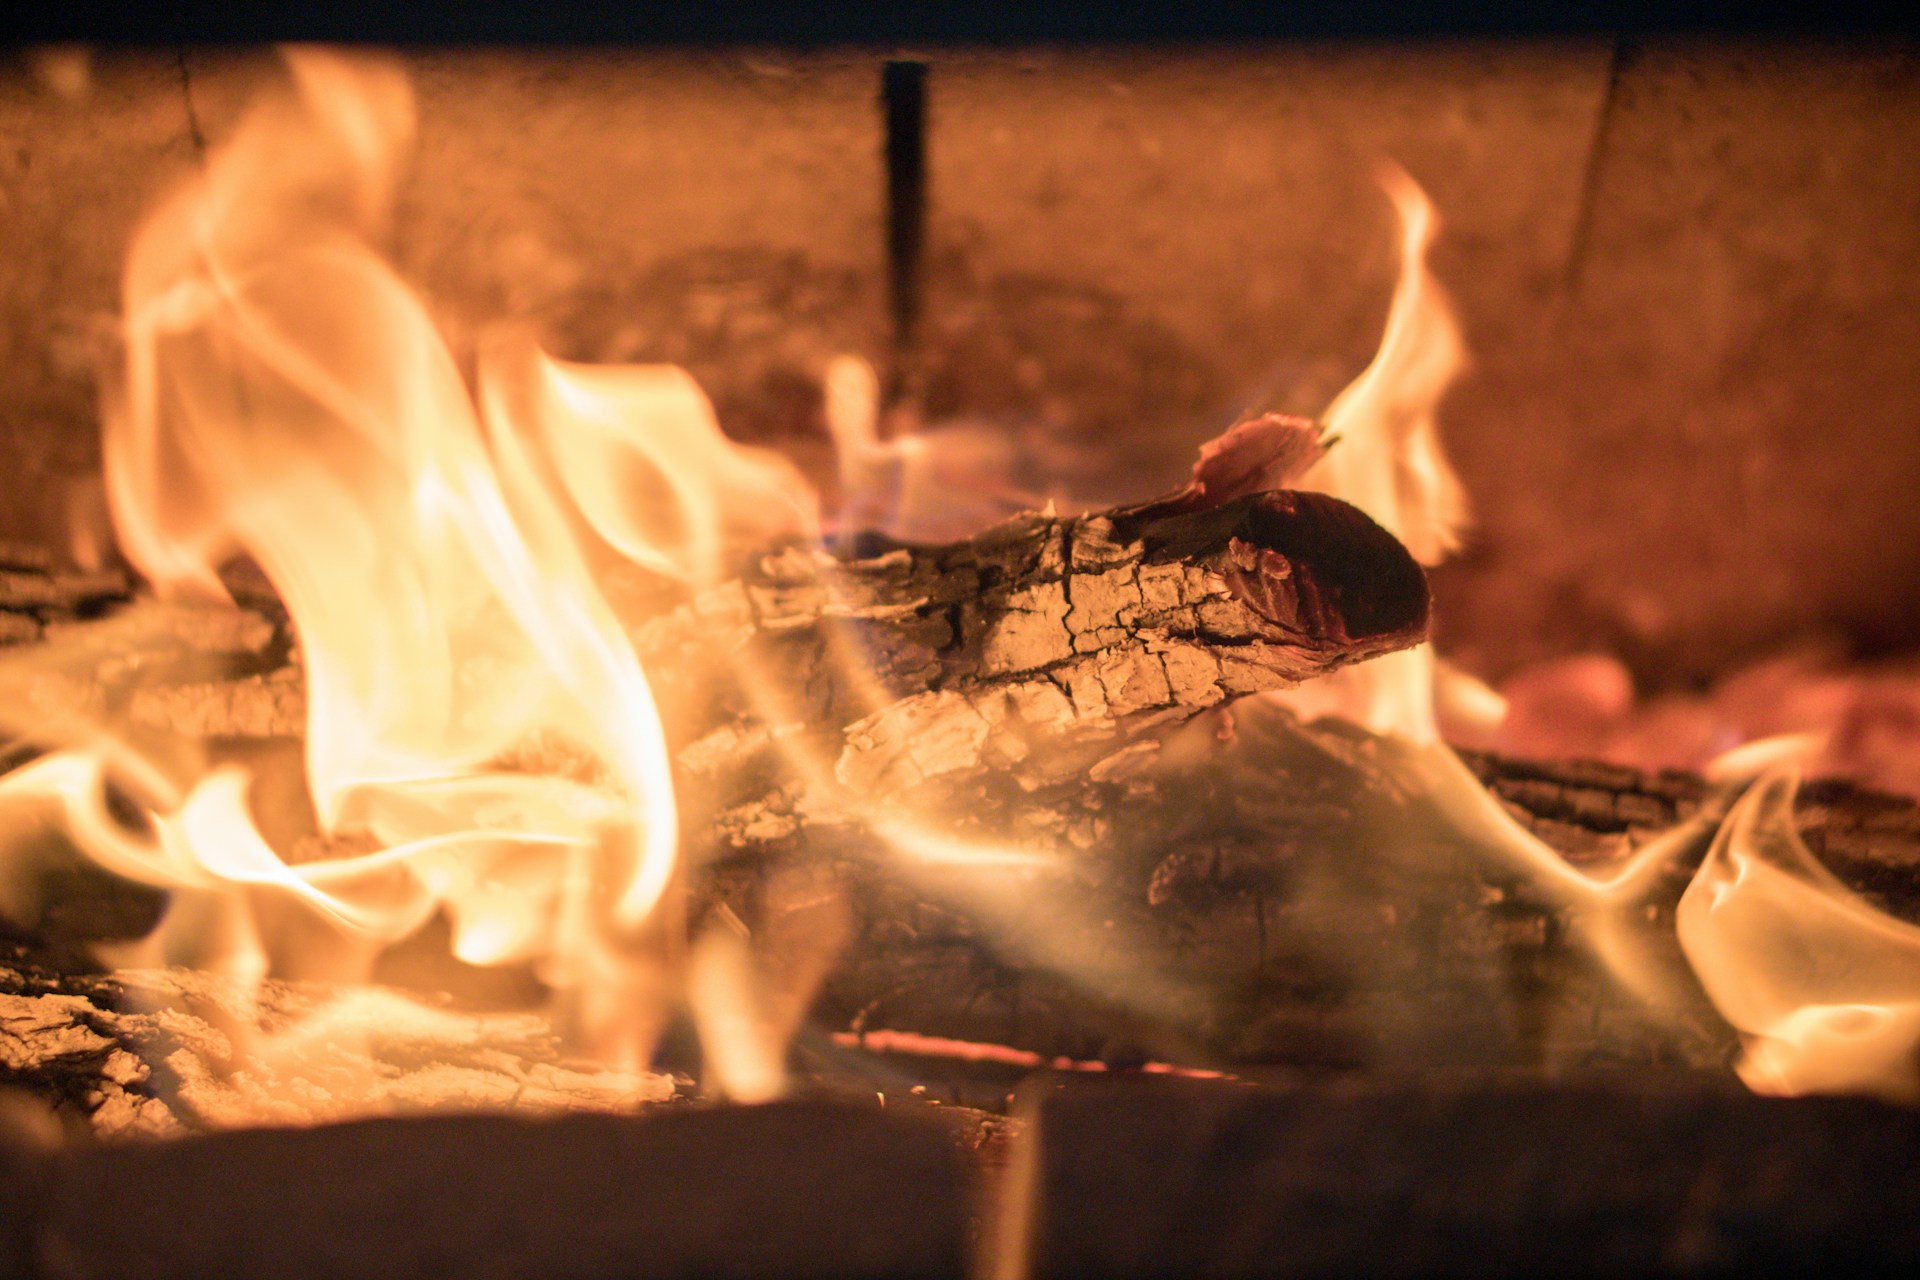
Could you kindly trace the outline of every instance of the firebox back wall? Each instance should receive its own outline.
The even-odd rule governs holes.
[[[1871,648],[1920,644],[1920,74],[1911,45],[1590,41],[899,54],[928,61],[928,234],[919,371],[932,415],[983,421],[1023,443],[1029,469],[1093,499],[1139,495],[1171,481],[1194,444],[1252,405],[1314,411],[1363,364],[1377,338],[1393,269],[1391,213],[1370,176],[1377,158],[1395,157],[1429,190],[1446,221],[1434,266],[1457,300],[1476,367],[1448,402],[1442,422],[1479,514],[1474,546],[1436,578],[1444,647],[1484,673],[1578,646],[1614,649],[1659,683],[1703,676],[1786,640],[1828,634]],[[895,362],[887,309],[880,53],[473,51],[407,54],[419,91],[421,147],[390,244],[461,348],[485,321],[527,318],[572,357],[679,360],[703,379],[736,435],[781,441],[825,474],[816,377],[838,350]],[[230,132],[250,91],[277,73],[263,53],[131,51],[94,56],[84,90],[41,54],[15,54],[0,77],[0,441],[11,477],[0,534],[55,542],[97,470],[92,374],[127,238],[141,211]]]

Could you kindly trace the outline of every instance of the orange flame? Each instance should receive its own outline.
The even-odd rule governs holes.
[[[458,958],[472,963],[535,962],[580,1043],[622,1067],[645,1062],[680,962],[676,808],[667,745],[646,676],[595,575],[609,556],[697,585],[719,577],[729,539],[812,534],[815,499],[790,466],[727,443],[704,396],[683,371],[662,367],[599,369],[556,362],[524,343],[498,342],[484,352],[475,396],[417,298],[368,243],[384,219],[414,122],[409,86],[387,62],[299,48],[286,55],[295,91],[261,104],[200,176],[141,225],[125,277],[125,364],[107,384],[106,475],[120,545],[163,597],[226,600],[222,566],[243,554],[263,569],[287,607],[305,669],[307,783],[322,834],[375,850],[291,865],[254,820],[249,773],[237,765],[152,767],[96,729],[0,783],[8,814],[53,810],[78,845],[111,871],[177,891],[159,940],[161,953],[257,981],[269,965],[268,915],[289,906],[326,925],[348,967],[444,910]],[[152,831],[130,831],[108,812],[108,777],[124,789],[130,775]]]
[[[497,342],[483,360],[480,384],[496,451],[531,465],[543,460],[597,538],[629,562],[696,586],[710,585],[723,577],[725,550],[733,546],[765,547],[790,538],[815,538],[819,528],[817,496],[791,463],[774,452],[736,445],[723,436],[710,402],[688,373],[674,366],[598,366],[554,360],[523,342]]]
[[[1756,781],[1729,815],[1681,902],[1677,920],[1680,943],[1709,997],[1745,1040],[1746,1051],[1736,1069],[1757,1092],[1787,1094],[1814,1092],[1870,1093],[1905,1102],[1920,1101],[1920,928],[1888,916],[1850,890],[1818,861],[1800,838],[1792,818],[1798,771],[1787,765]]]
[[[1426,253],[1439,223],[1430,200],[1403,168],[1383,166],[1380,181],[1393,203],[1400,223],[1400,268],[1379,350],[1364,370],[1332,402],[1323,417],[1333,444],[1301,485],[1337,496],[1361,508],[1400,539],[1423,564],[1436,564],[1457,545],[1467,517],[1466,493],[1441,449],[1436,421],[1438,404],[1466,361],[1464,343],[1446,295],[1426,265]],[[1276,696],[1305,717],[1334,714],[1382,733],[1394,733],[1418,743],[1437,742],[1435,660],[1430,643],[1372,660]]]
[[[144,225],[131,252],[126,293],[128,375],[106,441],[112,510],[128,555],[162,592],[218,592],[220,561],[241,552],[259,562],[287,604],[307,663],[309,783],[324,830],[359,826],[432,862],[467,850],[487,860],[590,843],[614,815],[592,790],[501,774],[491,763],[540,733],[567,740],[607,768],[640,814],[622,859],[619,921],[635,925],[664,893],[674,858],[673,797],[656,712],[639,666],[547,496],[502,479],[455,365],[415,297],[358,237],[389,197],[398,148],[412,133],[407,87],[391,69],[303,50],[290,55],[305,116],[291,124],[276,111],[255,118],[198,183]],[[202,833],[194,848],[258,846],[237,781],[206,779],[185,807]]]
[[[1850,891],[1817,861],[1797,835],[1792,816],[1797,761],[1819,748],[1806,736],[1754,742],[1713,762],[1708,776],[1734,787],[1763,771],[1715,831],[1702,816],[1646,842],[1608,877],[1590,877],[1516,823],[1437,736],[1435,701],[1478,701],[1477,718],[1496,723],[1504,711],[1496,699],[1440,667],[1424,644],[1275,697],[1305,714],[1336,714],[1402,740],[1383,742],[1379,759],[1399,784],[1491,859],[1525,875],[1536,890],[1568,911],[1575,935],[1621,983],[1655,1007],[1671,1004],[1684,978],[1657,960],[1637,916],[1662,869],[1713,834],[1710,849],[1681,901],[1677,922],[1681,948],[1710,1000],[1747,1041],[1739,1073],[1752,1088],[1769,1093],[1867,1092],[1907,1101],[1920,1100],[1920,928],[1892,919]],[[1327,411],[1328,427],[1341,438],[1308,480],[1364,508],[1429,564],[1456,546],[1467,513],[1463,490],[1440,450],[1433,411],[1465,354],[1451,312],[1422,261],[1435,224],[1430,203],[1403,172],[1390,168],[1384,181],[1402,220],[1402,267],[1379,354]]]
[[[1381,183],[1395,207],[1400,224],[1400,268],[1379,350],[1364,371],[1335,398],[1324,415],[1329,434],[1338,440],[1309,477],[1309,486],[1345,498],[1394,533],[1423,564],[1434,565],[1457,546],[1468,514],[1465,491],[1441,449],[1435,418],[1438,404],[1465,363],[1465,348],[1448,299],[1426,265],[1426,255],[1439,221],[1427,195],[1402,168],[1390,164],[1382,168]]]

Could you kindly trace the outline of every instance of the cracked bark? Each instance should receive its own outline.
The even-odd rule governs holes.
[[[672,674],[659,693],[700,818],[693,826],[723,844],[789,833],[807,823],[831,826],[990,774],[1031,789],[1058,782],[1118,745],[1248,694],[1282,688],[1424,639],[1430,603],[1423,573],[1398,541],[1350,506],[1322,495],[1284,490],[1321,452],[1313,424],[1272,415],[1242,424],[1205,448],[1188,487],[1150,503],[1084,516],[1027,515],[947,547],[866,546],[847,558],[794,547],[753,560],[737,579],[642,624],[633,635],[649,670]]]
[[[1065,745],[1114,740],[1252,693],[1281,688],[1423,639],[1427,604],[1424,579],[1402,547],[1351,508],[1315,494],[1269,493],[1194,512],[1113,513],[1077,518],[1021,517],[964,543],[938,548],[897,547],[847,562],[796,549],[760,559],[737,581],[639,629],[636,637],[649,669],[674,673],[667,701],[670,722],[720,722],[693,734],[680,757],[691,773],[737,795],[736,781],[758,777],[753,758],[775,744],[806,740],[825,777],[858,801],[886,798],[938,778],[992,769],[1035,780],[1053,769],[1047,753]]]

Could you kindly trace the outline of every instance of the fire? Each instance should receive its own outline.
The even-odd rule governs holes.
[[[1424,565],[1438,564],[1457,545],[1467,519],[1466,493],[1441,449],[1436,419],[1440,401],[1465,364],[1465,346],[1450,303],[1426,264],[1426,254],[1438,227],[1438,217],[1423,190],[1403,169],[1391,164],[1382,169],[1381,182],[1400,220],[1400,267],[1381,343],[1371,362],[1331,403],[1323,416],[1332,446],[1302,484],[1350,501],[1399,538]],[[1279,696],[1304,717],[1329,714],[1419,742],[1438,741],[1434,716],[1436,668],[1430,643],[1350,668]]]
[[[727,616],[731,556],[744,547],[814,557],[823,521],[816,496],[789,462],[728,441],[699,385],[676,367],[587,365],[555,359],[515,332],[489,337],[466,370],[376,244],[414,127],[408,84],[387,62],[295,49],[291,92],[265,102],[195,180],[142,224],[128,256],[122,362],[105,385],[107,490],[118,543],[161,598],[99,624],[102,641],[164,632],[180,607],[229,603],[228,570],[241,558],[260,568],[287,609],[304,673],[305,792],[325,856],[297,861],[261,816],[260,774],[202,742],[155,742],[101,709],[48,704],[75,652],[58,641],[0,665],[0,704],[48,754],[0,778],[0,909],[27,914],[33,840],[53,826],[109,872],[171,891],[169,914],[139,960],[205,967],[249,990],[272,972],[364,982],[377,952],[443,914],[460,961],[534,966],[575,1049],[638,1073],[677,1002],[689,1003],[720,1091],[744,1101],[775,1097],[785,1088],[785,1051],[849,927],[847,903],[832,883],[776,883],[784,924],[753,940],[723,908],[690,940],[672,747],[637,647],[662,586],[703,622]],[[1437,704],[1499,706],[1420,645],[1271,699],[1303,716],[1340,715],[1376,732],[1380,767],[1446,825],[1570,914],[1577,937],[1625,986],[1656,1005],[1672,1000],[1677,978],[1649,954],[1640,915],[1663,869],[1711,842],[1679,909],[1679,944],[1706,994],[1747,1041],[1741,1076],[1762,1091],[1854,1090],[1920,1100],[1920,929],[1888,919],[1824,871],[1792,831],[1792,775],[1746,779],[1783,752],[1760,746],[1729,762],[1717,802],[1600,876],[1574,867],[1517,823],[1440,739]],[[1458,324],[1425,259],[1438,219],[1414,180],[1393,168],[1382,179],[1400,219],[1401,267],[1378,354],[1324,414],[1329,448],[1306,483],[1358,505],[1429,565],[1458,545],[1467,516],[1464,492],[1441,450],[1435,414],[1466,356]],[[1030,964],[1125,998],[1149,1016],[1192,1006],[1200,997],[1174,978],[1140,971],[1104,921],[1068,899],[1031,908],[1062,875],[1061,849],[972,839],[907,793],[873,801],[857,818],[901,863]],[[1000,513],[1013,489],[991,480],[1005,461],[973,428],[881,441],[873,370],[850,357],[827,370],[827,421],[841,451],[842,521],[908,534]],[[363,994],[275,1035],[236,1019],[237,1066],[259,1081],[293,1076],[340,1037],[414,1018],[423,1039],[460,1035],[458,1022]],[[845,788],[845,761],[796,729],[798,693],[742,653],[724,655],[764,748],[806,798]],[[836,706],[856,723],[896,704],[867,651],[829,630],[821,645]],[[873,609],[828,580],[818,587],[841,619]],[[269,1099],[235,1113],[275,1116]]]
[[[219,564],[239,553],[259,563],[286,604],[306,662],[308,782],[323,833],[368,832],[383,852],[290,871],[253,826],[241,774],[221,769],[198,782],[162,835],[219,881],[277,883],[356,931],[391,936],[411,929],[429,902],[448,903],[460,957],[483,963],[545,954],[558,967],[550,919],[582,905],[551,900],[590,861],[617,886],[609,926],[630,932],[661,904],[674,870],[674,796],[659,724],[645,677],[566,529],[557,495],[542,491],[490,445],[456,364],[413,295],[363,240],[387,205],[400,148],[413,131],[406,86],[391,69],[305,50],[291,55],[302,115],[257,115],[194,186],[158,212],[136,236],[126,279],[127,367],[106,438],[109,489],[122,546],[162,595],[220,594]],[[509,771],[499,763],[540,738],[564,744],[608,772],[611,790]],[[376,910],[355,899],[395,869],[413,887]],[[533,913],[509,905],[533,893]]]
[[[1761,1093],[1866,1092],[1905,1102],[1920,1101],[1920,927],[1891,918],[1850,890],[1816,859],[1794,828],[1793,809],[1798,773],[1791,765],[1769,772],[1753,784],[1728,816],[1681,901],[1677,923],[1681,945],[1711,1000],[1743,1035],[1747,1049],[1736,1069],[1750,1086]]]
[[[1401,539],[1422,563],[1433,565],[1458,546],[1467,517],[1466,493],[1441,448],[1436,419],[1438,404],[1465,364],[1465,346],[1449,300],[1425,261],[1439,224],[1430,199],[1402,168],[1387,164],[1380,178],[1400,220],[1400,267],[1380,347],[1367,367],[1332,401],[1324,415],[1328,433],[1342,444],[1328,453],[1308,479],[1309,486],[1345,497]]]
[[[240,555],[260,566],[287,608],[305,673],[307,792],[330,857],[294,864],[260,829],[247,768],[198,758],[158,763],[94,724],[51,735],[59,749],[0,783],[11,812],[54,812],[76,843],[110,871],[174,891],[154,958],[200,963],[252,983],[270,969],[364,980],[375,951],[445,912],[458,959],[477,964],[533,962],[582,1049],[629,1069],[647,1063],[684,950],[675,793],[660,715],[630,639],[598,582],[609,558],[694,585],[716,579],[729,538],[811,533],[814,498],[791,468],[727,443],[701,391],[679,369],[570,366],[512,339],[484,349],[474,392],[418,299],[374,249],[413,128],[411,92],[397,68],[305,48],[287,54],[294,92],[261,104],[200,176],[142,224],[130,252],[124,287],[124,366],[108,378],[105,462],[114,525],[126,554],[164,601],[228,600],[221,568]],[[327,941],[292,958],[271,924],[291,909]],[[109,789],[134,796],[150,831],[131,830],[109,811]]]
[[[1426,644],[1272,697],[1306,716],[1332,714],[1382,733],[1380,759],[1398,784],[1495,862],[1523,875],[1543,896],[1566,909],[1577,939],[1627,988],[1655,1007],[1670,1006],[1683,979],[1655,959],[1638,916],[1663,869],[1711,841],[1680,902],[1676,924],[1680,946],[1704,993],[1746,1042],[1738,1073],[1757,1092],[1866,1092],[1908,1102],[1920,1100],[1920,928],[1891,918],[1848,889],[1808,851],[1792,822],[1798,763],[1822,745],[1806,734],[1750,742],[1724,754],[1706,770],[1722,791],[1697,817],[1643,844],[1627,861],[1596,877],[1578,868],[1519,825],[1439,738],[1436,706],[1473,704],[1472,717],[1496,724],[1504,709],[1490,690],[1438,664]],[[1458,545],[1467,514],[1464,492],[1441,450],[1435,419],[1437,405],[1465,359],[1458,326],[1424,259],[1437,223],[1429,201],[1403,170],[1389,168],[1382,177],[1401,222],[1401,269],[1379,353],[1324,415],[1335,445],[1307,480],[1365,509],[1430,565]],[[1734,795],[1739,797],[1716,826],[1712,814]]]

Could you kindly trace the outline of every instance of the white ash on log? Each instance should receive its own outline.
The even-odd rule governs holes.
[[[752,759],[793,734],[819,735],[834,783],[858,800],[886,797],[933,778],[982,768],[1042,777],[1052,768],[1040,744],[1111,739],[1261,690],[1282,688],[1424,639],[1429,598],[1422,570],[1392,536],[1345,502],[1280,488],[1319,455],[1314,425],[1275,415],[1241,424],[1205,451],[1187,488],[1152,503],[1082,517],[1022,516],[959,543],[935,547],[863,545],[849,558],[795,548],[752,560],[738,579],[638,628],[635,639],[650,669],[670,673],[669,720],[694,729],[681,761],[726,796],[759,774]]]
[[[0,968],[0,1083],[43,1099],[64,1118],[103,1138],[175,1136],[196,1131],[263,1124],[304,1125],[371,1115],[488,1109],[539,1115],[581,1110],[624,1111],[674,1098],[677,1083],[663,1074],[611,1070],[570,1059],[543,1014],[478,1013],[433,1006],[385,990],[270,981],[252,994],[235,981],[192,970],[121,971],[109,976],[57,974],[22,965]]]
[[[835,780],[859,798],[885,797],[933,778],[976,769],[1049,770],[1037,747],[1067,739],[1108,739],[1252,693],[1283,688],[1424,638],[1427,590],[1417,567],[1391,537],[1346,505],[1311,494],[1274,493],[1245,497],[1204,511],[1073,518],[1025,517],[951,548],[900,548],[856,562],[827,562],[797,553],[767,558],[741,584],[740,647],[768,685],[793,694],[789,723],[844,733],[832,764]],[[739,769],[736,745],[751,738],[731,725],[691,745],[685,754],[710,778]],[[856,650],[852,672],[837,672],[836,644]],[[860,691],[872,676],[879,706],[863,712]],[[642,634],[643,643],[686,621],[678,617]],[[720,611],[702,602],[695,616],[709,628]]]

